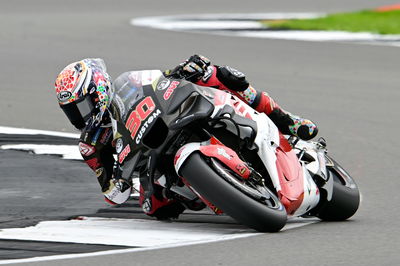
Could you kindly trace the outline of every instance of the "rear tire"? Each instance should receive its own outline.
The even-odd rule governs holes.
[[[277,232],[286,224],[287,216],[283,205],[279,202],[277,206],[272,208],[254,199],[229,183],[214,170],[210,166],[198,153],[193,153],[186,161],[180,171],[184,179],[201,195],[225,213],[241,223],[258,231],[265,232]]]
[[[331,201],[325,203],[321,208],[317,215],[320,219],[328,221],[340,221],[345,220],[349,218],[355,214],[358,209],[360,202],[360,193],[358,188],[356,184],[352,178],[337,162],[332,159],[328,157],[328,161],[332,162],[332,166],[328,166],[327,168],[330,178],[333,178],[333,186],[332,197]]]

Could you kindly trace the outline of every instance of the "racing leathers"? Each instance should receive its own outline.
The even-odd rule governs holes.
[[[195,55],[174,69],[165,71],[165,77],[180,78],[184,77],[188,80],[202,86],[212,87],[226,91],[235,95],[258,111],[266,113],[284,134],[296,135],[303,139],[308,140],[315,136],[318,130],[313,122],[293,115],[283,110],[267,93],[258,91],[249,84],[244,74],[228,66],[211,65],[207,58]],[[111,125],[110,116],[118,121],[118,114],[114,112],[117,108],[112,104],[110,108],[111,115],[105,116],[105,120],[99,128],[83,130],[79,145],[80,151],[85,161],[96,174],[106,201],[112,204],[120,204],[126,201],[130,196],[132,189],[128,178],[122,178],[121,162],[124,151],[129,145],[119,143],[115,133],[115,125]],[[144,212],[159,219],[176,218],[184,211],[185,207],[179,202],[172,198],[168,198],[164,188],[157,185],[153,186],[154,190],[149,197],[145,197],[145,191],[141,183],[139,202]],[[116,160],[113,155],[116,154]]]
[[[120,173],[120,168],[114,157],[116,150],[113,140],[113,129],[110,122],[107,122],[96,128],[85,128],[80,137],[79,150],[85,162],[95,173],[106,201],[112,205],[124,203],[129,197],[131,193],[131,184],[126,180],[121,178]],[[105,120],[110,120],[109,114],[107,112]]]
[[[309,140],[315,137],[318,133],[318,129],[312,121],[294,115],[284,110],[265,92],[259,91],[252,87],[246,79],[246,76],[241,72],[229,66],[223,66],[211,65],[210,60],[204,56],[198,55],[194,55],[185,61],[172,70],[168,70],[164,73],[168,76],[175,77],[185,76],[188,80],[199,85],[211,87],[226,91],[237,96],[242,100],[259,112],[265,113],[277,126],[280,131],[284,134],[297,136],[304,140]]]

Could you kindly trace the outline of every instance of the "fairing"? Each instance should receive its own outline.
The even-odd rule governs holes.
[[[121,139],[121,148],[118,158],[121,163],[129,165],[128,169],[134,169],[142,155],[148,162],[149,168],[153,168],[159,163],[163,161],[164,154],[170,143],[185,126],[208,117],[211,119],[225,117],[237,121],[238,128],[232,127],[231,131],[236,134],[240,129],[240,134],[248,137],[251,141],[252,149],[256,150],[268,173],[270,179],[286,209],[289,214],[298,215],[303,214],[318,203],[319,196],[318,191],[305,167],[300,164],[296,155],[286,140],[279,132],[276,126],[265,114],[257,112],[235,96],[216,89],[205,87],[200,87],[184,80],[165,79],[160,71],[141,71],[137,72],[128,72],[119,77],[114,84],[116,93],[113,103],[118,112],[114,113],[123,119],[113,119],[114,127],[114,141]],[[233,171],[245,179],[250,176],[250,169],[237,155],[234,151],[220,143],[211,140],[207,142],[195,142],[185,144],[175,155],[174,165],[177,174],[187,158],[194,152],[200,152],[206,156],[216,158]],[[148,184],[154,183],[154,168],[148,173],[150,180],[144,181]]]
[[[289,215],[301,215],[316,206],[319,200],[319,191],[306,168],[300,164],[298,158],[285,137],[281,134],[276,126],[265,114],[257,112],[234,96],[225,93],[221,91],[217,91],[213,93],[214,104],[216,107],[213,115],[217,114],[228,105],[232,107],[236,114],[256,122],[257,133],[254,142],[258,150],[259,155],[270,176],[272,182],[277,192]]]

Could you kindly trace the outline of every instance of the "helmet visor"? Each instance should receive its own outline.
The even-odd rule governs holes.
[[[61,106],[62,109],[70,121],[77,129],[81,129],[85,127],[86,123],[86,121],[90,118],[92,113],[95,108],[95,107],[92,102],[91,99],[90,95],[86,95],[85,97],[77,101],[66,104]]]

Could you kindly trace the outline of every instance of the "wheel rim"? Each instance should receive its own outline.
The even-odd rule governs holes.
[[[265,205],[269,208],[279,210],[284,208],[279,200],[274,193],[270,191],[267,187],[256,184],[253,184],[249,181],[242,178],[238,176],[234,173],[228,169],[227,169],[220,163],[216,159],[211,158],[211,163],[214,169],[219,173],[221,177],[233,186],[245,194],[257,201]]]

